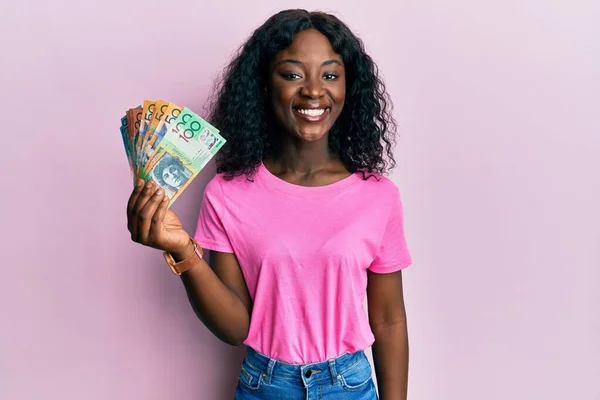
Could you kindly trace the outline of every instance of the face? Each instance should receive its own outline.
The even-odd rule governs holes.
[[[276,119],[286,132],[306,142],[313,142],[322,139],[328,132],[342,111],[345,97],[345,69],[341,56],[335,52],[327,38],[317,30],[311,29],[296,33],[291,46],[277,54],[271,64],[271,78],[270,97]]]
[[[164,169],[162,175],[163,180],[170,186],[174,188],[179,188],[184,182],[185,178],[182,174],[181,169],[176,165],[171,165]]]

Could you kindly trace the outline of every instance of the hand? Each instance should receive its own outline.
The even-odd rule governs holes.
[[[131,234],[131,239],[137,243],[171,253],[176,258],[186,258],[185,254],[193,252],[189,234],[183,229],[180,219],[172,210],[168,209],[169,200],[163,189],[159,187],[151,180],[144,184],[143,180],[138,180],[128,202],[127,208],[128,228]]]

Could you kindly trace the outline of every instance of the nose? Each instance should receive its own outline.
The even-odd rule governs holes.
[[[317,77],[313,77],[306,80],[301,90],[300,94],[313,99],[322,97],[324,94],[324,88],[321,79]]]

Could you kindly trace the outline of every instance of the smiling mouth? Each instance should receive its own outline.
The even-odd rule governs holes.
[[[311,109],[307,109],[295,108],[296,111],[301,114],[313,117],[318,117],[324,114],[329,108]]]
[[[319,123],[325,120],[329,115],[332,109],[328,107],[324,108],[312,108],[306,109],[295,107],[293,109],[296,116],[299,119],[309,123]]]

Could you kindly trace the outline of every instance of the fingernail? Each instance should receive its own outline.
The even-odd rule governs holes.
[[[149,188],[150,188],[152,184],[152,180],[148,180],[146,183],[146,187]]]
[[[165,202],[169,200],[168,196],[165,196],[162,201]]]
[[[138,187],[142,186],[143,182],[143,180],[139,179],[138,181],[137,179],[136,186]]]
[[[157,196],[161,196],[163,195],[163,191],[162,188],[158,188],[160,189],[157,189],[156,194]]]

